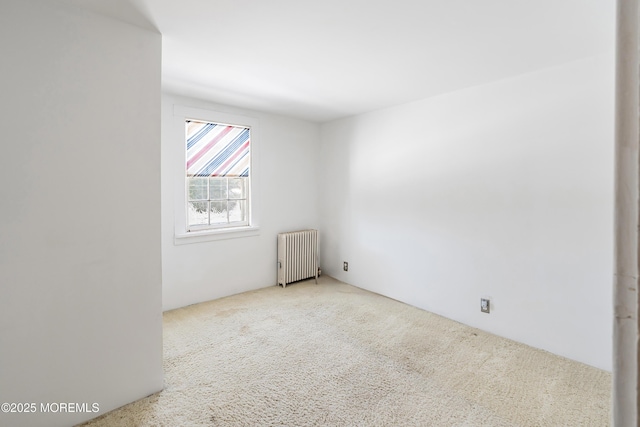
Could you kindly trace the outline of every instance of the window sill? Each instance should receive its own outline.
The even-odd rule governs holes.
[[[176,234],[174,240],[174,245],[180,245],[212,241],[257,236],[259,235],[259,227],[251,226],[245,226],[247,227],[227,228],[228,229],[206,230]]]

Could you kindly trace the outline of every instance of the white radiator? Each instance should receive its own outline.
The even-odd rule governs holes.
[[[303,230],[278,234],[278,284],[286,288],[286,284],[305,279],[315,277],[317,284],[318,270],[318,230]]]

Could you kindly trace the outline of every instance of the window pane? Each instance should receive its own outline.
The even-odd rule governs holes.
[[[224,224],[228,222],[227,211],[227,201],[212,201],[210,211],[210,218],[211,224]]]
[[[246,221],[247,216],[246,207],[246,200],[229,200],[229,222],[242,222]]]
[[[188,202],[188,226],[201,225],[208,225],[208,202]]]
[[[189,200],[208,200],[207,189],[207,178],[195,177],[189,179]]]
[[[246,198],[245,193],[245,184],[246,178],[229,178],[229,190],[228,188],[229,195],[229,199],[242,199]]]
[[[210,182],[210,200],[223,200],[227,198],[227,178],[221,178],[217,177],[215,178],[211,177],[213,178],[209,178]]]

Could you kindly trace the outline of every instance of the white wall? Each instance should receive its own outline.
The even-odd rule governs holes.
[[[175,95],[165,94],[162,103],[162,217],[163,308],[167,310],[263,287],[276,285],[277,281],[276,258],[276,237],[279,232],[318,227],[318,191],[319,125],[296,119],[239,109]],[[177,195],[180,187],[184,187],[184,122],[174,120],[174,105],[247,116],[259,120],[258,163],[251,176],[259,185],[259,235],[254,236],[179,245],[175,244],[174,216],[177,210],[184,209],[184,201]]]
[[[325,124],[321,129],[321,217],[323,270],[337,278],[476,327],[604,369],[611,369],[613,206],[613,58],[604,55],[494,83]],[[492,297],[492,314],[479,313],[480,296]],[[342,260],[349,261],[350,272],[342,272]]]
[[[161,35],[50,1],[3,0],[0,4],[0,184],[0,402],[37,403],[37,414],[0,414],[0,426],[64,426],[86,420],[163,388],[162,362],[160,216],[160,81]],[[40,403],[98,403],[99,413],[40,413]]]

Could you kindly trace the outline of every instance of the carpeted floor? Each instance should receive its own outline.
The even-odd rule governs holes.
[[[283,288],[275,286],[167,312],[164,316],[164,350],[165,390],[83,424],[87,426],[349,426],[610,426],[610,374],[606,372],[504,339],[323,276],[318,286],[312,281],[295,283]]]

